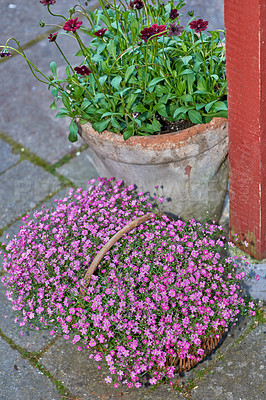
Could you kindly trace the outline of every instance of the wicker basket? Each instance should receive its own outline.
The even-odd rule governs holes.
[[[154,213],[149,213],[132,221],[125,226],[118,232],[106,243],[93,260],[88,269],[84,277],[85,281],[85,286],[80,292],[80,296],[84,297],[85,293],[85,289],[88,287],[91,277],[97,268],[99,264],[104,256],[111,248],[122,236],[138,226],[154,217],[155,215]],[[205,351],[200,357],[200,361],[198,361],[195,359],[174,357],[168,356],[166,364],[168,366],[175,366],[175,372],[179,373],[187,371],[196,365],[209,354],[219,343],[224,332],[224,328],[223,330],[219,332],[219,337],[217,332],[214,332],[212,336],[202,340],[201,344],[201,348]],[[160,213],[155,214],[160,217],[167,214]],[[168,219],[173,219],[172,218],[167,215]]]

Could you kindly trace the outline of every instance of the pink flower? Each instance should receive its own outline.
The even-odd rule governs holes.
[[[255,280],[259,281],[260,280],[260,276],[258,275],[256,275],[255,278]]]
[[[78,29],[79,29],[82,24],[82,21],[78,21],[78,17],[74,18],[76,19],[70,19],[64,24],[63,29],[67,31],[72,32],[70,31],[74,32]]]
[[[108,384],[112,382],[112,378],[109,376],[108,375],[105,379],[105,382]]]

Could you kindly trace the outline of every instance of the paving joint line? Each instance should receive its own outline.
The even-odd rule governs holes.
[[[46,376],[53,384],[56,388],[57,392],[62,396],[63,396],[61,400],[82,400],[76,396],[66,387],[62,381],[55,379],[48,369],[38,360],[42,355],[42,350],[39,352],[30,352],[24,348],[16,344],[14,340],[10,339],[8,336],[3,333],[0,328],[0,337],[7,342],[9,346],[20,354],[21,358],[26,359],[29,363],[32,366],[36,369],[42,374]],[[59,338],[58,336],[51,345],[50,348]]]

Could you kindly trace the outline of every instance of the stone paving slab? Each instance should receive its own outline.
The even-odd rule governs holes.
[[[6,341],[4,341],[0,336],[0,400],[60,400],[61,398],[55,387],[48,378],[32,366],[30,364],[27,359],[22,359],[19,353],[11,348]]]
[[[94,166],[92,156],[90,151],[91,150],[87,149],[78,155],[77,155],[69,162],[65,164],[56,170],[59,174],[63,175],[69,179],[79,187],[86,188],[87,186],[87,182],[92,179],[100,176]]]
[[[0,174],[2,173],[20,160],[20,156],[12,153],[12,147],[7,143],[1,140],[0,141]]]
[[[0,228],[1,228],[15,220],[16,218],[29,211],[44,199],[47,195],[51,194],[59,189],[60,183],[57,178],[44,170],[40,167],[33,164],[26,160],[24,160],[0,176],[0,187],[5,189],[1,190],[0,205],[1,214],[0,215]]]
[[[5,41],[10,37],[16,37],[21,43],[19,44],[23,45],[31,40],[35,37],[39,36],[48,31],[52,27],[47,27],[41,28],[38,21],[42,20],[48,24],[57,24],[62,25],[62,18],[58,17],[54,17],[49,14],[46,7],[41,4],[38,0],[29,0],[25,1],[21,0],[1,0],[0,11],[2,16],[1,21],[0,44],[5,44]],[[59,0],[51,7],[51,11],[56,14],[64,14],[67,18],[69,15],[67,10],[77,3],[75,0],[64,0],[62,1]],[[98,1],[90,0],[87,8],[95,6]],[[84,6],[84,0],[80,1]]]
[[[238,344],[221,360],[213,367],[213,371],[198,383],[197,387],[192,392],[192,398],[196,400],[261,400],[266,398],[266,325],[260,325],[239,344]]]
[[[21,327],[14,322],[14,314],[11,302],[7,299],[5,294],[6,288],[1,281],[2,277],[0,279],[0,305],[1,303],[0,312],[0,329],[6,336],[14,341],[18,345],[24,348],[30,352],[38,352],[50,343],[52,339],[48,331],[33,331],[29,330],[25,327]],[[19,333],[23,331],[23,336]]]
[[[40,361],[52,374],[55,378],[61,380],[69,389],[72,393],[80,397],[81,400],[95,400],[97,399],[106,400],[110,399],[115,400],[134,400],[138,399],[149,400],[160,400],[164,398],[168,400],[180,400],[185,398],[175,391],[168,385],[163,385],[155,390],[145,387],[138,389],[129,389],[125,386],[115,389],[105,383],[104,379],[108,373],[104,366],[100,371],[97,369],[98,363],[88,358],[88,354],[84,351],[78,351],[77,346],[61,338],[57,343],[48,350],[40,360]]]
[[[0,122],[0,130],[43,159],[52,164],[58,161],[67,154],[75,152],[77,147],[84,143],[82,139],[73,144],[68,141],[68,126],[70,122],[70,118],[66,118],[56,119],[57,112],[50,109],[53,98],[46,86],[35,79],[28,67],[26,62],[19,56],[15,57],[11,57],[7,62],[0,64],[1,88],[1,97],[6,99],[1,105]],[[27,56],[45,73],[50,74],[50,62],[55,61],[59,66],[63,64],[62,58],[53,43],[49,43],[48,40],[43,40],[26,51]],[[73,54],[78,48],[74,46],[76,42],[69,37],[67,42],[63,34],[62,47],[68,49],[67,54]],[[73,40],[73,50],[69,44],[69,40]],[[12,82],[14,82],[14,89],[12,89]]]

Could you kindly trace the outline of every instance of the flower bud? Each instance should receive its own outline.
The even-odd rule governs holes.
[[[189,10],[188,15],[191,17],[195,16],[194,15],[194,9],[190,11]]]
[[[45,22],[41,20],[39,22],[39,26],[41,27],[45,27]]]

